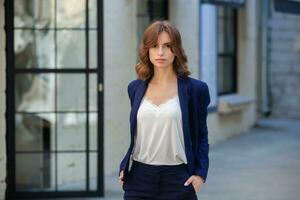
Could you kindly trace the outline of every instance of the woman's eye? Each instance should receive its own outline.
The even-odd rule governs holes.
[[[168,47],[166,48],[171,48],[171,45],[169,44],[165,45]]]
[[[157,48],[157,45],[152,46],[155,48]]]

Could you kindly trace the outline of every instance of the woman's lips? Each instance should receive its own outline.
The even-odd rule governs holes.
[[[167,60],[163,59],[156,59],[157,62],[165,62]]]

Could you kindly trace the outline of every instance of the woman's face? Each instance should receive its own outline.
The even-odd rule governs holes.
[[[172,64],[174,60],[175,56],[171,50],[171,40],[168,33],[164,31],[158,35],[158,39],[157,44],[149,49],[149,54],[150,60],[154,66],[155,67],[160,68],[173,67]]]

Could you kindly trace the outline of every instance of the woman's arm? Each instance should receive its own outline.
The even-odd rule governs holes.
[[[202,83],[200,88],[199,95],[198,99],[200,100],[199,102],[197,111],[198,121],[197,120],[198,126],[197,145],[196,153],[195,158],[195,170],[193,174],[197,175],[202,177],[204,182],[206,181],[209,165],[209,159],[208,155],[209,151],[208,137],[207,122],[207,116],[208,114],[207,109],[210,102],[210,98],[209,91],[207,84],[204,82],[200,82]]]

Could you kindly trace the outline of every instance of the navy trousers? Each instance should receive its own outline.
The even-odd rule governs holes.
[[[134,160],[132,166],[126,177],[124,177],[123,189],[124,191],[124,200],[197,200],[196,193],[192,184],[187,185],[189,186],[184,186],[184,184],[189,177],[189,175],[185,164],[177,165],[173,166],[167,165],[151,165],[135,161]]]

